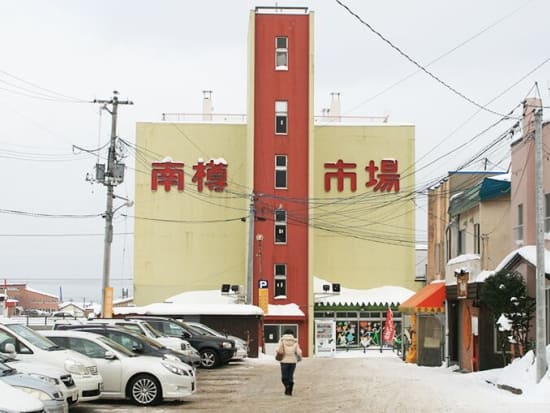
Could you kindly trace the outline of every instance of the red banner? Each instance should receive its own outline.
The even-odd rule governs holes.
[[[392,343],[395,335],[395,327],[393,319],[393,313],[391,309],[392,308],[388,308],[386,315],[386,320],[383,331],[383,338],[384,342],[388,343]]]

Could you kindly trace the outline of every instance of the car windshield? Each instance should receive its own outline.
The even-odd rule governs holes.
[[[191,324],[191,327],[202,332],[203,335],[210,335],[223,337],[223,335],[207,326],[200,324],[201,325]]]
[[[145,322],[141,324],[145,330],[147,330],[151,337],[155,338],[162,337],[161,333],[149,324]]]
[[[23,325],[17,324],[9,324],[5,326],[12,331],[25,339],[37,347],[43,350],[49,351],[62,349],[52,341],[27,327]]]
[[[2,376],[6,376],[11,375],[16,373],[16,370],[3,363],[0,363],[0,377]]]
[[[209,334],[205,334],[205,332],[193,326],[186,324],[185,323],[185,328],[193,335],[207,335]]]
[[[140,340],[141,339],[146,343],[152,347],[156,348],[157,349],[161,349],[166,348],[154,339],[152,339],[146,336],[140,336]]]
[[[98,336],[98,340],[112,348],[118,352],[124,354],[125,356],[132,357],[136,357],[137,355],[118,343],[107,337],[103,336]]]

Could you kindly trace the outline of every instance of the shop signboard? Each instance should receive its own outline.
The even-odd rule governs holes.
[[[316,356],[321,357],[334,357],[336,350],[336,324],[334,320],[315,320],[315,352]]]
[[[268,281],[266,280],[259,280],[258,283],[258,306],[263,310],[264,314],[268,314],[269,298],[269,292]]]

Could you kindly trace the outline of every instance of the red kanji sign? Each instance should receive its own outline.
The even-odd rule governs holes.
[[[206,164],[201,158],[193,167],[195,173],[192,178],[192,182],[196,183],[198,192],[203,192],[204,185],[211,191],[222,192],[227,185],[227,162],[222,159],[211,159]],[[156,191],[159,185],[163,185],[166,192],[170,191],[172,186],[177,186],[179,192],[184,191],[184,170],[183,172],[184,163],[178,162],[173,162],[168,157],[166,161],[152,163],[151,182],[151,190]]]
[[[192,179],[192,181],[197,183],[197,190],[202,193],[203,189],[204,184],[211,191],[222,192],[227,185],[227,163],[223,160],[210,160],[206,165],[201,158],[193,167],[196,172]]]
[[[163,162],[156,162],[152,163],[151,184],[151,190],[156,191],[159,184],[164,185],[165,191],[169,192],[172,186],[176,185],[179,191],[183,191],[184,187],[184,176],[183,171],[184,163],[177,162],[175,163],[170,160]]]
[[[324,163],[325,168],[336,169],[336,172],[325,172],[325,178],[324,185],[327,192],[331,190],[331,179],[336,177],[337,183],[337,188],[339,192],[342,192],[344,187],[344,179],[347,178],[350,180],[351,189],[352,193],[356,191],[356,176],[355,172],[345,171],[343,170],[348,169],[356,169],[356,163],[345,163],[340,159],[335,163]]]
[[[393,159],[384,159],[380,161],[380,166],[377,166],[374,160],[370,160],[365,168],[368,179],[365,184],[367,188],[372,187],[373,191],[388,192],[392,191],[396,192],[400,192],[400,175],[398,172],[398,161]],[[337,183],[337,188],[339,192],[343,191],[345,178],[350,180],[350,188],[352,192],[356,192],[356,173],[349,170],[357,168],[355,163],[345,163],[340,159],[335,163],[324,163],[325,169],[336,169],[336,172],[325,172],[324,183],[325,191],[329,192],[331,189],[331,179],[336,177]]]

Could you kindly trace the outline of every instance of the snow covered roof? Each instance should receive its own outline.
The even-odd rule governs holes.
[[[406,288],[397,286],[387,286],[368,289],[354,289],[342,287],[339,294],[326,294],[323,290],[323,285],[332,283],[314,276],[314,293],[316,296],[315,303],[332,304],[354,303],[363,304],[380,304],[393,303],[395,304],[403,302],[416,293]]]
[[[174,315],[178,314],[185,315],[218,315],[222,314],[241,315],[263,315],[262,309],[256,306],[245,304],[187,304],[165,303],[154,303],[149,305],[138,307],[113,307],[113,313],[121,315],[126,314],[159,315]]]
[[[480,259],[480,256],[476,254],[463,254],[449,260],[446,265],[452,265],[464,262],[466,262]]]
[[[24,287],[27,291],[43,295],[51,297],[57,299],[59,299],[60,298],[56,295],[40,291],[30,288],[28,285]]]
[[[280,305],[276,305],[268,304],[268,313],[265,315],[272,316],[306,316],[297,304],[291,303],[293,304]]]
[[[509,253],[499,264],[494,271],[497,272],[503,269],[507,268],[516,260],[520,258],[526,261],[532,265],[536,267],[537,263],[536,245],[528,245],[517,249]],[[545,274],[550,274],[550,251],[545,250],[544,258],[545,264]]]

